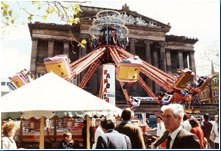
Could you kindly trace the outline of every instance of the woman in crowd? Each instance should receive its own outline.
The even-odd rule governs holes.
[[[190,116],[192,117],[189,119],[190,124],[192,128],[191,128],[190,132],[194,134],[199,138],[201,147],[203,150],[205,148],[204,143],[204,134],[200,126],[199,127],[199,122],[194,116]]]
[[[3,150],[4,149],[17,149],[17,146],[15,141],[14,138],[17,128],[16,123],[14,121],[10,121],[6,123],[5,123],[2,128],[3,130],[3,135],[5,136],[3,136],[1,144]]]

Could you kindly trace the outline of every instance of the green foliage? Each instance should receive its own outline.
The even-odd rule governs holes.
[[[78,47],[86,48],[85,47],[84,45],[88,42],[87,41],[83,39],[79,44],[78,42]]]
[[[47,20],[47,16],[45,15],[42,16],[42,17],[45,22]]]
[[[30,3],[32,7],[30,8],[23,6],[19,6],[19,2],[17,2],[17,4],[20,8],[18,9],[20,10],[27,15],[26,21],[30,22],[32,21],[36,21],[36,19],[42,19],[45,23],[49,17],[50,16],[55,15],[53,16],[57,15],[58,19],[65,22],[69,24],[77,24],[81,21],[80,20],[77,16],[80,11],[81,11],[80,6],[79,4],[75,4],[57,1],[28,1],[25,3]],[[2,23],[6,25],[15,24],[15,22],[17,19],[13,11],[15,8],[6,3],[8,1],[1,1],[1,11]],[[34,9],[38,10],[37,14],[34,14]],[[25,17],[23,16],[22,16],[23,18]]]
[[[9,9],[9,5],[8,5],[3,1],[1,1],[1,17],[6,19],[4,20],[6,21],[1,22],[4,23],[2,24],[9,25],[10,21],[12,23],[14,23],[14,18],[12,18],[12,11],[13,10]]]
[[[76,24],[80,23],[80,18],[76,16],[81,12],[80,5],[78,4],[72,4],[75,3],[84,3],[88,1],[74,1],[76,2],[70,1],[63,2],[57,1],[19,1],[12,3],[11,3],[7,1],[1,1],[1,13],[2,23],[7,26],[13,24],[17,24],[18,18],[19,20],[18,14],[22,14],[19,21],[23,24],[34,21],[39,21],[44,20],[42,21],[47,22],[50,16],[55,17],[59,20],[63,21],[68,24]],[[86,40],[82,40],[81,42],[77,41],[76,38],[72,38],[78,43],[78,46],[85,48]],[[22,21],[20,20],[23,19]]]

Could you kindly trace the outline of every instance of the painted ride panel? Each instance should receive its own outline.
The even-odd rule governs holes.
[[[66,56],[68,55],[58,55],[56,56],[55,56],[51,58],[45,58],[44,61],[47,71],[50,72],[52,71],[59,76],[64,77],[70,77],[72,72],[71,73],[71,69],[68,57]]]

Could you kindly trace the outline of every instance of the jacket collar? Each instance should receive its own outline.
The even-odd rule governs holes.
[[[113,129],[109,129],[105,132],[107,133],[111,133],[112,132],[116,133],[117,131]]]
[[[177,144],[180,144],[181,142],[181,140],[184,135],[184,130],[181,128],[179,132],[177,134],[174,141],[172,148]]]
[[[124,121],[122,122],[120,123],[122,124],[131,124],[131,121]]]
[[[181,126],[178,127],[178,128],[171,133],[168,135],[170,135],[172,140],[174,140],[180,131],[181,130]]]

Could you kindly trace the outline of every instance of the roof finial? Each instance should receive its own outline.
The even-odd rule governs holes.
[[[125,3],[126,4],[122,6],[122,10],[129,10],[129,6]]]

